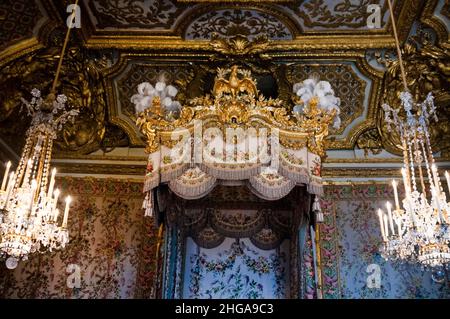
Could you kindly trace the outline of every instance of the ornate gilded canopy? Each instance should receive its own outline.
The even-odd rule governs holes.
[[[248,70],[242,70],[236,64],[229,69],[218,69],[211,94],[190,100],[188,105],[182,107],[178,116],[164,109],[160,95],[155,95],[148,101],[145,92],[163,91],[164,83],[157,83],[154,90],[151,85],[145,83],[140,87],[141,99],[133,97],[134,103],[150,101],[150,106],[138,114],[136,123],[147,140],[146,151],[149,155],[144,191],[148,194],[160,183],[168,182],[170,189],[183,198],[193,199],[205,196],[216,184],[234,182],[245,182],[254,193],[263,198],[271,200],[279,199],[287,195],[295,185],[306,184],[309,192],[318,195],[322,194],[321,175],[321,158],[324,154],[324,139],[328,134],[328,127],[337,115],[337,109],[328,109],[319,104],[319,96],[312,96],[307,102],[297,97],[301,111],[295,112],[288,111],[281,99],[266,98],[258,92],[255,81]],[[149,196],[147,207],[153,207]]]

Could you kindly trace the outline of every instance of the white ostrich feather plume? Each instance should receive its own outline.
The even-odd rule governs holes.
[[[311,79],[307,79],[300,83],[296,83],[293,87],[293,91],[299,96],[305,105],[308,105],[310,100],[315,96],[319,101],[318,105],[321,109],[329,111],[336,110],[336,115],[333,126],[336,130],[341,126],[340,113],[340,99],[336,97],[330,83],[326,81],[319,81],[313,78]],[[299,107],[295,106],[294,111],[299,110]]]
[[[156,96],[160,96],[161,104],[162,108],[170,112],[178,112],[181,108],[181,104],[174,99],[178,92],[178,91],[174,86],[170,85],[166,85],[166,83],[160,81],[153,85],[147,82],[142,83],[138,85],[138,94],[133,95],[131,98],[131,102],[135,105],[135,109],[136,113],[141,113],[152,105],[153,98]]]

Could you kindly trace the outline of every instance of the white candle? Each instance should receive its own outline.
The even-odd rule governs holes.
[[[446,179],[447,183],[447,185],[449,193],[450,195],[450,175],[448,171],[446,171],[445,174]]]
[[[8,177],[8,174],[11,166],[11,162],[9,160],[6,165],[6,169],[5,172],[1,186],[0,190],[4,191],[5,189],[6,191],[6,185]]]
[[[384,228],[383,217],[383,213],[381,209],[379,209],[378,212],[378,214],[380,226],[381,233],[384,241],[388,241],[386,239]]]
[[[62,227],[65,228],[67,227],[68,216],[70,203],[71,203],[71,198],[72,197],[68,196],[66,198],[66,204],[64,214],[63,222]]]
[[[5,202],[4,208],[7,208],[9,199],[10,196],[15,183],[15,174],[13,171],[10,175],[7,188]]]
[[[387,215],[384,215],[384,221],[385,231],[386,239],[389,235],[388,220],[388,219]]]
[[[386,204],[387,212],[388,210],[389,223],[391,230],[392,234],[395,234],[394,224],[393,222],[392,213],[391,208],[392,210],[392,206],[390,202],[387,202]]]
[[[400,208],[398,194],[397,183],[395,179],[394,181],[393,179],[392,184],[394,190],[394,194],[395,200],[396,210],[399,210]]]
[[[52,171],[50,183],[49,187],[48,194],[47,196],[51,198],[52,194],[53,194],[53,190],[55,181],[55,177],[57,170],[56,172],[56,168],[55,167]]]

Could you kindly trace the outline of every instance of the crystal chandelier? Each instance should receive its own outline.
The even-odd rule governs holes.
[[[391,131],[394,125],[402,142],[404,164],[401,172],[404,187],[405,196],[400,202],[398,192],[398,183],[395,179],[392,183],[394,191],[395,202],[394,207],[390,202],[386,202],[386,214],[381,208],[377,211],[384,244],[381,249],[381,253],[386,259],[401,260],[420,264],[425,267],[448,267],[450,260],[450,205],[443,190],[431,147],[429,128],[430,121],[437,121],[436,110],[431,92],[422,103],[415,103],[412,96],[408,91],[399,43],[392,8],[391,1],[388,0],[397,47],[404,88],[400,96],[401,104],[406,116],[406,120],[402,120],[399,115],[400,110],[396,110],[388,105],[383,105],[388,130]],[[448,187],[450,193],[450,178],[449,173],[445,172]]]
[[[62,222],[58,224],[58,218],[61,214],[57,205],[60,193],[59,189],[54,189],[56,169],[52,170],[50,179],[50,165],[53,143],[57,136],[57,132],[69,121],[73,121],[79,111],[75,109],[66,110],[67,97],[63,95],[55,96],[56,87],[71,27],[69,27],[66,36],[52,88],[46,99],[42,99],[40,90],[33,89],[31,93],[32,97],[31,102],[22,101],[32,119],[30,127],[26,133],[26,142],[16,171],[10,173],[11,167],[11,162],[6,163],[6,170],[0,188],[0,256],[7,258],[6,263],[7,268],[14,269],[17,265],[19,260],[27,260],[29,253],[51,251],[55,249],[64,248],[69,240],[67,225],[71,197],[67,196]],[[72,14],[72,21],[74,16],[75,10]]]

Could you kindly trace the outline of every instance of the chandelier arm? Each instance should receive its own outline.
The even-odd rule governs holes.
[[[54,80],[52,86],[51,93],[55,94],[56,90],[57,82],[58,82],[65,53],[70,36],[70,31],[71,33],[72,26],[68,26],[68,30],[67,30],[62,50],[60,56],[57,69]],[[71,23],[75,17],[76,12],[76,8],[78,5],[79,0],[76,0],[75,3],[70,19]]]
[[[400,68],[401,69],[402,79],[405,92],[409,90],[408,89],[406,78],[406,74],[404,68],[402,54],[399,41],[394,13],[391,0],[388,0],[388,3],[393,29],[395,39],[396,47],[398,55]]]

